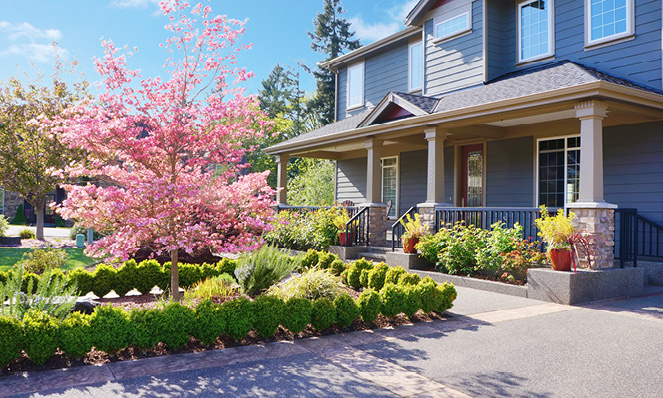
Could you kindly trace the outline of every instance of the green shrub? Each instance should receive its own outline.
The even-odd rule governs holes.
[[[438,263],[438,254],[450,246],[454,238],[453,232],[451,228],[441,228],[435,235],[426,235],[421,237],[419,243],[415,246],[421,257],[432,263]]]
[[[319,258],[321,253],[316,250],[312,249],[309,249],[305,254],[301,262],[301,265],[303,269],[314,267],[319,262]]]
[[[347,294],[341,294],[334,300],[334,304],[336,308],[336,322],[339,326],[344,327],[350,326],[353,320],[357,318],[360,314],[360,309],[356,302]]]
[[[19,236],[23,239],[36,239],[36,236],[35,231],[29,228],[24,228],[19,232]]]
[[[314,211],[299,212],[295,211],[281,211],[277,216],[273,222],[273,227],[269,232],[265,234],[265,240],[273,245],[298,250],[306,250],[310,249],[323,250],[327,250],[330,246],[338,243],[338,229],[334,223],[334,219],[345,210],[336,206],[335,208],[321,209]],[[308,266],[314,266],[319,261],[315,261]]]
[[[154,286],[162,286],[166,280],[170,277],[169,271],[167,275],[163,270],[161,266],[157,261],[152,259],[153,260],[145,260],[139,263],[137,269],[137,275],[135,288],[143,294],[149,293]]]
[[[380,292],[380,295],[382,303],[382,314],[388,317],[393,317],[404,311],[405,307],[406,296],[402,286],[391,284],[393,283],[386,283]]]
[[[56,214],[55,217],[54,223],[56,228],[61,228],[66,227],[66,223],[64,219],[60,216]]]
[[[85,237],[87,241],[88,232],[88,228],[85,227],[78,223],[75,223],[72,227],[69,232],[69,239],[74,240],[76,239],[76,235],[81,234],[85,236]],[[94,232],[93,230],[93,239],[96,241],[102,239],[105,235],[100,233],[95,230]]]
[[[301,275],[297,275],[283,282],[277,284],[270,287],[266,294],[275,295],[286,301],[292,298],[304,298],[312,300],[320,298],[327,298],[331,300],[335,299],[342,289],[340,280],[328,270],[315,267],[307,270]]]
[[[23,225],[27,224],[27,220],[25,216],[23,203],[20,203],[18,207],[15,215],[12,221],[12,224],[17,225]]]
[[[219,276],[208,278],[191,286],[191,288],[185,291],[185,298],[199,298],[206,299],[228,297],[237,294],[239,287],[234,278],[227,274],[221,274]]]
[[[195,282],[197,283],[202,280],[215,277],[221,275],[216,266],[217,265],[207,264],[209,263],[204,263],[200,265],[202,276],[200,280]],[[230,274],[226,274],[229,275],[230,277]]]
[[[408,273],[403,267],[399,266],[395,267],[391,267],[387,272],[385,278],[385,283],[398,284],[399,281],[402,276],[402,275],[406,275]]]
[[[299,298],[295,297],[288,300],[285,303],[282,325],[294,334],[296,334],[304,330],[309,323],[311,323],[312,304],[310,300],[303,298]]]
[[[0,283],[4,284],[7,280],[9,276],[9,273],[5,271],[0,271]]]
[[[0,305],[0,316],[8,316],[20,320],[24,315],[30,309],[44,312],[59,319],[63,319],[73,308],[76,298],[73,287],[67,287],[65,279],[60,271],[56,272],[47,270],[41,275],[25,273],[22,266],[18,266],[9,273],[7,281],[0,285],[0,297],[3,298],[4,305]]]
[[[132,309],[129,314],[129,320],[132,327],[132,335],[130,341],[130,343],[140,349],[148,349],[155,346],[160,341],[159,326],[162,321],[162,314],[161,310],[155,309]]]
[[[39,283],[39,275],[33,273],[27,272],[23,274],[22,284],[21,287],[21,291],[27,294],[33,294],[37,291]]]
[[[237,261],[227,258],[223,258],[222,260],[217,263],[216,267],[219,273],[222,274],[228,274],[234,277],[235,270],[237,265]]]
[[[356,289],[361,289],[362,285],[360,280],[362,271],[365,270],[369,270],[373,268],[373,263],[362,258],[362,259],[356,261],[350,265],[347,271],[347,281],[350,286]]]
[[[129,316],[127,312],[118,308],[113,308],[111,304],[103,306],[97,306],[90,319],[91,333],[93,337],[93,345],[99,350],[104,351],[111,355],[117,351],[127,347],[133,336],[133,329],[129,320]]]
[[[131,259],[132,260],[127,261],[117,270],[116,275],[115,282],[113,286],[113,290],[120,296],[124,296],[125,295],[136,287],[138,283],[138,266],[135,260]]]
[[[59,340],[57,319],[42,311],[34,310],[28,310],[25,315],[22,322],[23,336],[23,348],[33,363],[40,365],[44,364],[55,352],[58,346]]]
[[[436,288],[440,289],[444,298],[441,306],[436,311],[442,312],[453,307],[453,302],[457,297],[457,292],[455,289],[454,285],[446,282]]]
[[[251,253],[245,253],[239,257],[237,267],[235,271],[235,277],[245,293],[254,296],[262,292],[292,272],[297,266],[287,252],[288,251],[269,246],[264,246],[261,248]]]
[[[418,284],[421,280],[421,278],[418,274],[414,273],[404,273],[406,274],[402,274],[398,282],[399,285],[414,285]]]
[[[68,280],[68,286],[75,286],[78,294],[79,295],[83,296],[93,290],[94,282],[93,274],[81,268],[80,268],[69,271],[67,274]]]
[[[91,335],[90,316],[79,312],[73,312],[59,325],[59,332],[60,342],[59,347],[71,358],[80,358],[92,350],[93,340]]]
[[[386,275],[390,268],[387,264],[381,262],[375,266],[368,274],[368,287],[369,287],[378,291],[382,288],[385,282]]]
[[[379,293],[372,288],[368,288],[362,292],[360,296],[357,301],[357,303],[359,306],[362,320],[369,323],[374,322],[378,315],[382,309],[382,302]]]
[[[24,253],[21,259],[14,267],[22,265],[26,272],[41,274],[47,269],[61,268],[67,261],[69,257],[66,251],[62,249],[58,249],[51,247],[46,247],[44,248],[36,248],[28,252]]]
[[[323,269],[329,269],[334,261],[339,260],[338,256],[332,253],[321,253],[319,257],[318,266]]]
[[[109,293],[115,286],[116,278],[117,274],[116,270],[112,266],[105,264],[99,264],[93,274],[93,283],[92,290],[95,295],[101,298]]]
[[[223,303],[221,309],[226,320],[225,331],[228,336],[235,340],[240,340],[248,334],[252,327],[255,321],[255,315],[253,309],[253,303],[245,298],[239,298],[234,300]]]
[[[0,367],[3,367],[7,365],[15,358],[19,356],[23,345],[23,336],[20,323],[17,319],[4,316],[0,316]]]
[[[331,326],[336,320],[336,309],[333,302],[327,298],[319,298],[312,302],[311,324],[315,329],[321,331]]]
[[[158,331],[160,341],[173,349],[177,349],[185,345],[190,339],[192,333],[193,325],[195,320],[194,311],[189,308],[178,303],[173,302],[166,305],[161,314]]]
[[[0,237],[2,237],[6,236],[6,234],[9,228],[9,221],[4,215],[0,215]]]
[[[259,295],[253,303],[253,308],[255,315],[255,321],[253,326],[258,336],[265,338],[273,336],[283,319],[285,311],[285,303],[280,297],[269,295]]]
[[[429,313],[436,310],[444,305],[443,298],[442,292],[436,289],[437,283],[430,278],[431,277],[426,277],[421,281],[417,284],[416,288],[421,299],[421,308],[424,313]]]
[[[361,270],[359,281],[361,287],[368,287],[368,277],[369,273],[371,270],[370,270],[365,269]]]
[[[195,320],[192,331],[192,335],[205,345],[212,344],[224,331],[226,324],[225,313],[221,309],[221,305],[214,303],[207,299],[200,302],[194,311]]]
[[[180,263],[178,265],[179,279],[179,283],[180,287],[185,288],[192,286],[203,279],[203,269],[200,265],[196,264],[192,264]]]
[[[417,285],[409,285],[403,285],[402,289],[405,296],[403,311],[409,318],[413,317],[417,311],[421,309],[423,305],[422,300],[419,289],[417,289]]]
[[[347,266],[342,260],[338,259],[336,259],[331,263],[330,268],[332,272],[334,275],[339,276],[346,270]]]

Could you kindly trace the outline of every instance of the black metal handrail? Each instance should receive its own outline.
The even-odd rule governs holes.
[[[620,268],[624,268],[625,262],[632,262],[634,267],[637,267],[638,255],[638,243],[639,237],[637,225],[638,225],[638,218],[637,209],[633,208],[620,208],[615,210],[615,224],[616,228],[615,235],[615,244],[614,248],[615,258],[620,260]]]
[[[301,212],[316,211],[322,209],[330,209],[335,207],[339,207],[343,208],[347,210],[350,216],[354,216],[358,211],[358,207],[354,206],[297,206],[281,204],[276,204],[276,212],[278,213],[282,211],[292,211]]]
[[[435,209],[435,233],[444,227],[452,226],[458,222],[462,222],[466,225],[472,225],[481,229],[490,230],[491,225],[499,221],[503,222],[506,228],[511,228],[518,222],[523,228],[523,239],[541,241],[535,221],[540,215],[540,210],[537,208],[511,208],[507,207],[503,208],[493,207],[439,207]]]
[[[403,233],[405,232],[401,221],[406,222],[403,220],[406,220],[408,215],[411,217],[413,217],[416,210],[416,206],[413,206],[406,211],[392,226],[392,253],[396,247],[401,248],[402,246],[401,238]]]
[[[358,245],[363,244],[367,246],[369,245],[369,207],[364,207],[354,214],[346,224],[345,233],[353,245]]]
[[[638,256],[647,257],[663,257],[663,226],[660,225],[645,217],[640,214],[636,215],[637,222],[636,235],[637,239],[635,244],[638,249],[637,254]]]

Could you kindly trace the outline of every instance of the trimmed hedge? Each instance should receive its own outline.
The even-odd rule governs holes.
[[[389,317],[404,313],[410,317],[421,309],[425,313],[450,309],[457,294],[453,285],[445,283],[440,285],[428,277],[422,280],[399,270],[389,278],[391,270],[364,260],[359,260],[348,267],[354,270],[354,278],[358,279],[362,271],[368,271],[370,280],[376,288],[366,288],[357,300],[344,293],[332,301],[322,298],[313,301],[301,298],[291,299],[286,302],[275,296],[261,295],[253,301],[243,297],[219,304],[204,299],[194,310],[177,303],[168,304],[164,309],[136,309],[129,312],[109,305],[97,307],[92,315],[73,313],[61,322],[39,311],[30,311],[22,321],[0,317],[0,366],[6,366],[24,350],[35,364],[45,363],[59,347],[72,358],[82,357],[93,348],[112,354],[131,345],[140,349],[148,349],[160,342],[172,348],[182,347],[192,336],[208,346],[223,334],[235,340],[243,339],[253,328],[260,337],[268,338],[274,335],[281,324],[294,334],[304,330],[309,324],[317,330],[323,330],[334,324],[340,327],[347,327],[360,317],[366,322],[373,322],[379,314]],[[85,272],[70,272],[70,280],[93,284],[96,276],[101,281],[109,281],[113,271],[103,266],[102,271],[93,275]],[[151,260],[123,267],[126,276],[132,273],[159,276],[156,272],[159,264]],[[187,269],[191,275],[203,275],[229,268],[232,264],[231,260],[225,260],[214,266],[200,267],[200,272]],[[317,256],[330,266],[336,262],[327,256]],[[391,280],[378,290],[382,275]],[[144,283],[140,286],[144,291],[150,283]]]

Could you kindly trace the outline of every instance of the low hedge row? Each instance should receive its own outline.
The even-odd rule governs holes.
[[[360,317],[367,322],[373,322],[379,314],[390,317],[402,313],[411,316],[420,309],[427,313],[434,311],[441,312],[451,307],[456,295],[454,285],[446,284],[439,285],[428,277],[413,284],[415,278],[404,278],[404,273],[397,283],[388,282],[379,290],[372,288],[365,289],[357,300],[346,294],[339,295],[334,301],[324,298],[313,301],[297,298],[286,301],[274,296],[260,295],[253,301],[243,297],[219,305],[206,300],[193,309],[177,303],[169,303],[162,309],[135,309],[130,312],[109,305],[98,307],[92,315],[73,313],[61,322],[42,312],[30,310],[22,321],[0,317],[0,366],[5,366],[24,351],[35,364],[43,364],[60,348],[70,357],[79,358],[94,348],[112,354],[130,345],[144,350],[161,342],[174,349],[184,346],[192,336],[204,344],[211,344],[218,337],[224,335],[236,340],[243,339],[253,328],[260,337],[272,337],[280,324],[295,334],[302,331],[310,324],[320,331],[334,324],[344,328]]]
[[[92,272],[80,268],[64,273],[56,268],[54,276],[60,278],[66,278],[69,284],[76,284],[79,296],[92,292],[99,297],[103,297],[113,289],[121,297],[134,288],[144,294],[149,292],[155,285],[165,291],[170,285],[170,261],[162,265],[155,260],[146,260],[138,263],[134,260],[129,260],[117,269],[109,265],[101,264]],[[190,264],[182,263],[178,264],[180,287],[187,288],[204,279],[226,273],[233,275],[237,261],[225,258],[215,264]],[[33,290],[37,288],[38,275],[31,273],[25,273],[22,289],[26,290],[30,279],[33,279]],[[0,282],[5,283],[11,271],[0,272]]]

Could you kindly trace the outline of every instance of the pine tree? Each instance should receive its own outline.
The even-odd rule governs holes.
[[[341,17],[345,12],[341,5],[341,0],[324,0],[322,13],[318,13],[313,22],[315,28],[314,32],[307,32],[312,41],[311,48],[315,51],[324,55],[326,61],[336,58],[345,52],[355,50],[361,46],[360,41],[354,38],[355,33],[350,30],[350,23],[345,19]],[[322,125],[332,123],[335,119],[334,115],[335,77],[334,73],[319,66],[314,75],[317,81],[317,91],[310,105],[313,114],[318,114]]]

